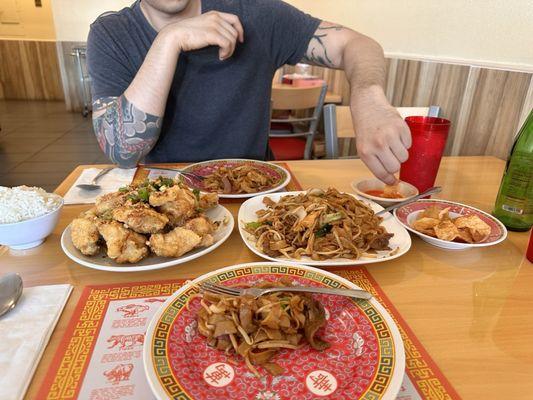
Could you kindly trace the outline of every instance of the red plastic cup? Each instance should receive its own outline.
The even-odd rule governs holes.
[[[412,145],[409,151],[409,159],[401,165],[400,176],[400,180],[407,182],[415,186],[421,192],[422,192],[434,186],[435,181],[448,135],[451,121],[441,118],[418,116],[409,116],[405,120],[410,129],[412,137]]]

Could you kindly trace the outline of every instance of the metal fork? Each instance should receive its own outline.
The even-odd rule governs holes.
[[[182,171],[182,170],[174,168],[158,167],[145,167],[146,169],[153,170],[172,171],[177,173],[185,177],[185,178],[194,179],[202,181],[202,180],[206,179],[205,177],[191,172]]]
[[[200,288],[204,291],[229,296],[236,296],[249,295],[257,298],[263,295],[276,292],[303,292],[336,295],[368,300],[372,298],[372,295],[368,292],[364,290],[352,289],[337,289],[297,286],[282,287],[264,288],[238,288],[219,285],[208,282],[204,282],[200,284]]]

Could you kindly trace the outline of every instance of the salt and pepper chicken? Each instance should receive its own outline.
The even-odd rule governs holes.
[[[165,215],[154,210],[144,203],[132,204],[124,205],[113,210],[112,215],[114,220],[121,222],[136,232],[143,234],[152,234],[162,231],[169,222],[169,218]]]
[[[71,225],[71,239],[75,247],[81,251],[85,255],[96,255],[100,250],[100,238],[97,226],[95,222],[97,218],[95,212],[95,208],[92,209],[81,214],[78,218],[74,219]]]
[[[134,263],[141,260],[147,256],[149,252],[146,243],[146,238],[142,235],[132,230],[127,228],[122,224],[116,221],[104,221],[97,221],[98,230],[106,244],[107,250],[107,255],[118,263]]]
[[[210,246],[215,242],[213,234],[218,225],[204,215],[203,212],[218,205],[218,194],[202,194],[197,191],[192,191],[180,182],[161,177],[154,181],[146,181],[138,185],[132,185],[122,188],[117,192],[106,194],[97,199],[94,208],[79,215],[71,224],[71,238],[74,245],[82,254],[92,256],[104,249],[108,257],[119,263],[136,263],[148,256],[152,251],[156,256],[169,257],[178,257],[196,248]]]

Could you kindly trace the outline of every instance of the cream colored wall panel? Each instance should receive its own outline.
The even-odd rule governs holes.
[[[459,155],[492,155],[502,158],[507,158],[519,121],[520,115],[531,79],[531,74],[514,72],[483,69],[480,74],[474,95],[468,124],[466,128],[465,137],[460,150]]]
[[[0,0],[0,39],[29,40],[55,40],[55,30],[52,12],[51,0],[41,0],[42,7],[36,7],[34,0]],[[71,1],[71,5],[76,2]]]
[[[533,72],[533,7],[532,0],[449,0],[445,2],[434,0],[412,0],[406,1],[384,0],[286,0],[287,2],[320,18],[340,23],[370,36],[379,41],[390,58],[417,58],[491,66],[496,66],[506,69],[514,68]]]
[[[52,6],[56,30],[56,36],[58,41],[69,41],[73,42],[86,41],[88,35],[90,24],[101,14],[108,11],[115,11],[131,5],[135,1],[131,0],[108,0],[104,1],[86,0],[53,0]]]

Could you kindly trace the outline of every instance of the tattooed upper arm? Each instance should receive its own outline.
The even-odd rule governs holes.
[[[112,162],[122,167],[129,168],[135,167],[138,163],[153,147],[157,141],[161,130],[162,118],[148,114],[137,108],[123,95],[119,97],[104,97],[96,100],[93,104],[93,127],[100,147]]]
[[[337,25],[323,21],[315,32],[309,44],[306,54],[303,59],[303,61],[313,65],[331,68],[342,68],[342,53],[344,42],[345,44],[344,36],[351,31],[340,25]]]

